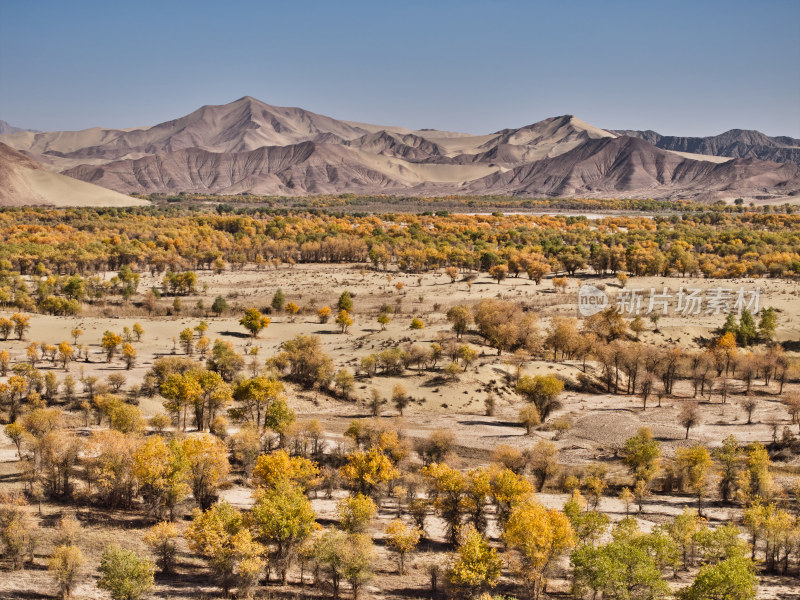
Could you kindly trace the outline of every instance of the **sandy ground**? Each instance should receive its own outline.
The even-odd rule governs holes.
[[[82,372],[104,378],[115,372],[127,375],[126,388],[139,382],[156,357],[173,353],[173,341],[182,329],[195,326],[202,318],[210,325],[206,336],[231,341],[240,353],[258,346],[260,362],[274,354],[282,342],[299,334],[317,334],[338,367],[355,368],[366,354],[407,342],[428,344],[450,330],[444,314],[450,306],[492,296],[521,301],[537,310],[544,325],[554,315],[577,316],[578,281],[572,281],[566,294],[556,294],[549,279],[538,286],[525,278],[510,278],[499,284],[481,275],[472,285],[451,282],[444,274],[410,275],[384,273],[337,265],[299,265],[289,269],[199,274],[199,295],[183,299],[182,316],[147,316],[130,307],[90,306],[79,319],[34,315],[25,341],[7,340],[0,345],[11,352],[13,361],[24,360],[26,343],[71,341],[70,330],[79,326],[84,332],[78,344],[90,347],[90,362],[72,362],[68,372],[77,379]],[[495,447],[505,444],[524,450],[540,439],[553,439],[567,468],[599,460],[609,467],[609,484],[626,483],[628,475],[614,459],[615,449],[642,426],[651,426],[667,457],[684,445],[701,442],[713,447],[731,433],[742,442],[771,440],[773,419],[786,426],[789,418],[777,395],[777,384],[756,383],[751,394],[759,400],[750,426],[740,403],[744,396],[738,381],[724,406],[717,397],[700,402],[701,423],[690,431],[689,441],[676,421],[682,401],[693,394],[689,382],[678,382],[674,397],[664,399],[660,407],[654,398],[644,411],[637,396],[564,392],[564,407],[550,418],[566,418],[573,426],[561,435],[541,428],[530,436],[515,422],[522,403],[509,382],[510,366],[472,335],[465,339],[483,354],[456,382],[443,381],[439,373],[412,370],[399,377],[358,377],[351,401],[289,387],[289,401],[301,419],[316,418],[323,422],[329,447],[345,441],[343,433],[353,419],[369,416],[363,404],[373,386],[388,398],[395,383],[402,383],[414,400],[401,419],[389,404],[382,418],[400,427],[411,440],[422,439],[438,428],[456,433],[460,466],[487,464]],[[796,284],[771,280],[713,280],[669,278],[634,278],[627,287],[676,291],[682,287],[749,289],[760,285],[762,305],[779,309],[778,340],[800,340],[800,322]],[[657,334],[649,330],[642,335],[643,343],[694,348],[724,322],[724,315],[663,317]],[[424,598],[425,576],[420,570],[402,578],[396,574],[395,557],[379,544],[378,576],[372,582],[371,598]],[[49,551],[47,543],[37,552],[39,569],[7,574],[0,578],[0,598],[45,598],[56,591],[42,566]],[[292,321],[285,315],[272,315],[272,324],[255,339],[249,338],[238,323],[243,307],[266,307],[279,286],[290,300],[309,310]],[[119,359],[107,364],[98,342],[105,330],[120,331],[136,322],[142,323],[146,334],[136,346],[140,357],[133,369],[126,372]],[[160,583],[158,597],[190,597],[205,581],[201,565],[182,550],[181,580]],[[355,325],[344,335],[334,323],[318,324],[315,310],[324,305],[334,306],[341,291],[350,290],[355,302]],[[692,497],[663,495],[648,501],[640,518],[645,530],[694,504]],[[19,486],[16,454],[9,440],[0,434],[0,489]],[[763,578],[759,598],[800,598],[797,588],[785,578]],[[551,372],[574,379],[581,370],[581,364],[532,361],[525,365],[523,373]],[[123,513],[110,527],[124,529],[132,544],[139,544],[145,524],[137,513]],[[217,319],[194,307],[200,298],[208,308],[218,294],[228,298],[230,313]],[[444,529],[440,520],[429,518],[427,550],[442,550]],[[223,491],[223,496],[244,509],[253,501],[249,489],[235,485]],[[707,510],[712,523],[737,519],[740,510],[711,503]],[[81,520],[98,531],[86,535],[94,551],[94,536],[110,535],[108,527],[91,521],[92,509],[80,508]],[[386,502],[372,530],[379,541],[381,528],[397,514],[395,505]],[[323,521],[333,518],[336,499],[314,498],[314,506]],[[617,520],[624,515],[624,507],[615,498],[605,497],[599,507]],[[384,332],[376,321],[380,305],[391,304],[397,311]],[[140,406],[147,417],[163,410],[158,399],[142,399]],[[603,284],[612,297],[619,291],[615,278],[591,278],[591,284]],[[563,494],[545,493],[539,499],[550,506],[561,507],[566,498]],[[490,391],[498,400],[495,416],[485,416],[484,401]],[[88,582],[78,592],[79,597],[101,597]],[[415,315],[427,323],[423,330],[411,331],[408,324]],[[67,507],[44,505],[44,518],[65,511]],[[40,362],[40,370],[54,370],[61,379],[67,374],[58,366]],[[156,282],[146,275],[139,285],[143,291]],[[173,303],[171,297],[160,300],[162,312]],[[567,582],[555,582],[556,589],[567,589]],[[209,598],[218,591],[208,588]],[[178,344],[174,354],[183,355]]]

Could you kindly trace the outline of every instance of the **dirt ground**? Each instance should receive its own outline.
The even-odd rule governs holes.
[[[90,347],[90,360],[73,362],[68,371],[77,380],[82,373],[104,379],[114,372],[127,376],[126,388],[139,383],[157,356],[183,353],[176,339],[180,331],[204,320],[210,325],[206,336],[230,341],[243,353],[257,346],[261,363],[276,352],[282,342],[299,334],[316,334],[337,366],[356,370],[362,356],[407,342],[427,344],[451,333],[445,314],[452,305],[496,297],[523,302],[539,314],[542,330],[552,316],[577,316],[579,283],[603,286],[612,298],[621,291],[616,278],[572,277],[566,293],[556,293],[549,278],[538,285],[526,278],[508,278],[499,284],[482,274],[473,283],[453,282],[442,273],[421,276],[373,271],[366,268],[324,264],[259,271],[253,269],[219,274],[199,272],[199,295],[182,299],[184,308],[180,316],[147,316],[133,307],[91,306],[78,318],[33,315],[25,341],[7,340],[0,345],[11,353],[12,363],[23,360],[30,340],[53,344],[72,339],[69,332],[77,326],[84,331],[79,343]],[[717,395],[700,403],[701,421],[684,440],[685,430],[676,422],[682,401],[692,396],[691,382],[679,381],[672,396],[659,403],[653,398],[645,411],[638,396],[564,392],[562,409],[550,418],[568,420],[572,428],[562,433],[540,429],[527,436],[516,415],[523,404],[509,380],[513,367],[473,335],[465,339],[481,352],[480,358],[453,383],[436,372],[409,370],[401,377],[358,377],[352,400],[344,401],[322,393],[289,388],[289,403],[302,419],[315,418],[323,422],[329,447],[345,441],[343,433],[352,420],[369,416],[364,404],[373,386],[388,398],[395,383],[403,383],[413,400],[401,419],[389,404],[381,417],[398,425],[411,440],[426,438],[436,428],[454,432],[462,467],[488,463],[493,449],[502,444],[524,449],[542,438],[556,442],[560,461],[567,466],[599,461],[609,466],[609,487],[626,482],[627,474],[615,459],[615,449],[644,425],[650,426],[668,457],[681,446],[701,442],[713,448],[731,433],[742,443],[772,440],[773,422],[789,426],[789,417],[778,396],[778,384],[755,383],[751,395],[759,401],[750,425],[740,403],[744,392],[738,380],[724,405]],[[789,355],[796,358],[800,339],[800,313],[797,284],[778,280],[714,280],[651,277],[630,279],[627,289],[698,288],[761,289],[760,304],[778,309],[777,340],[788,343]],[[372,528],[380,554],[375,578],[367,589],[371,598],[400,599],[431,598],[425,572],[411,567],[407,576],[397,575],[396,558],[380,542],[383,526],[396,516],[397,507],[387,500]],[[150,523],[135,512],[107,512],[80,505],[76,512],[86,529],[81,544],[91,564],[97,564],[104,543],[124,536],[126,545],[145,552],[141,536]],[[0,575],[0,599],[54,597],[58,590],[46,570],[46,558],[52,549],[53,528],[59,516],[73,508],[46,503],[41,506],[41,520],[47,534],[33,566]],[[649,345],[675,345],[694,350],[723,323],[725,315],[663,316],[655,333],[649,320],[640,340]],[[153,598],[216,598],[220,591],[208,582],[203,564],[182,546],[178,576],[160,581]],[[135,367],[127,372],[119,359],[107,364],[99,343],[105,329],[118,333],[137,322],[145,328]],[[246,307],[266,308],[277,288],[304,310],[293,322],[284,314],[271,314],[272,324],[253,340],[237,322]],[[656,496],[646,503],[639,518],[644,529],[673,516],[695,501],[689,496]],[[319,324],[315,309],[325,305],[334,307],[340,293],[347,290],[353,295],[355,324],[343,335],[335,323]],[[0,491],[21,486],[15,447],[0,432]],[[787,600],[800,597],[798,579],[763,577],[758,598]],[[583,368],[579,362],[530,361],[523,366],[523,374],[551,372],[574,380]],[[444,549],[444,524],[431,516],[422,553]],[[286,589],[272,583],[262,597],[315,598],[319,593],[313,587]],[[706,510],[712,524],[738,519],[740,510],[711,503]],[[223,491],[223,497],[243,508],[253,500],[248,489],[235,484]],[[312,501],[322,523],[334,517],[335,499],[317,498]],[[604,497],[599,508],[616,520],[625,516],[624,506],[614,497]],[[105,598],[95,587],[96,571],[75,592],[79,598]],[[219,319],[206,312],[217,295],[226,297],[230,311]],[[159,399],[142,398],[139,405],[146,417],[163,411]],[[376,320],[381,306],[393,305],[392,321],[383,332]],[[780,464],[777,480],[800,473],[800,461]],[[566,500],[565,494],[539,494],[543,503],[560,508]],[[498,399],[495,415],[486,416],[483,402],[490,392]],[[66,374],[61,367],[45,361],[36,366],[44,371],[53,369],[61,380]],[[550,591],[567,594],[569,582],[555,580]],[[145,275],[139,285],[143,291],[159,282]],[[409,329],[413,316],[425,321],[424,330]],[[160,300],[162,310],[172,305],[171,297]],[[497,591],[502,592],[509,583],[502,581]],[[784,391],[800,388],[791,382]],[[206,308],[195,307],[200,299]]]

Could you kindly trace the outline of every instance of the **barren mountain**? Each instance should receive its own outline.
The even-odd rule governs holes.
[[[0,120],[0,135],[16,133],[28,131],[34,131],[32,130],[28,130],[23,128],[19,128],[11,125],[7,122],[3,120]]]
[[[148,202],[127,196],[111,190],[45,170],[41,165],[0,142],[0,206],[48,205],[53,206],[124,206],[147,205]]]
[[[703,137],[689,137],[665,136],[651,130],[644,131],[622,130],[614,133],[640,138],[660,148],[673,151],[738,158],[754,158],[762,160],[800,164],[800,140],[785,136],[771,137],[754,130],[733,129],[717,136]]]
[[[298,108],[275,107],[246,96],[230,104],[203,107],[182,118],[144,128],[121,130],[95,128],[77,132],[18,132],[0,135],[0,139],[48,168],[82,180],[125,193],[179,192],[284,194],[297,195],[340,192],[414,194],[500,193],[534,195],[656,197],[777,199],[798,193],[800,176],[795,165],[715,156],[727,152],[732,157],[751,157],[761,146],[790,157],[796,140],[789,138],[768,138],[756,132],[731,132],[712,138],[667,138],[651,132],[635,132],[634,137],[597,128],[567,114],[522,127],[481,135],[383,126],[337,120]]]
[[[796,195],[800,192],[800,166],[774,163],[749,159],[737,159],[720,163],[695,160],[659,149],[638,138],[621,136],[592,140],[564,154],[521,166],[502,174],[494,174],[472,183],[469,187],[473,193],[485,193],[490,190],[494,193],[561,196],[615,196],[674,197],[693,198],[701,195],[710,200],[729,197],[732,193],[752,197],[769,193],[783,196]]]

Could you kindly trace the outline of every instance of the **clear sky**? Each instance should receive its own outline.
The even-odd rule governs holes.
[[[96,1],[0,0],[0,118],[18,126],[44,130],[151,125],[184,115],[204,104],[223,104],[248,94],[270,104],[301,107],[337,118],[383,124],[484,133],[569,113],[602,128],[652,129],[671,135],[711,135],[733,128],[757,129],[771,135],[800,135],[800,0],[651,0],[457,1],[373,0],[368,2],[287,0],[278,2],[229,0],[219,2],[172,0]]]

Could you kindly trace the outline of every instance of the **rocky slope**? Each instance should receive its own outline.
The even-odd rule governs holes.
[[[704,137],[687,137],[665,136],[651,130],[644,131],[622,130],[614,133],[640,138],[662,149],[700,154],[738,158],[753,158],[770,161],[800,164],[800,140],[786,136],[770,137],[758,131],[735,129],[716,136]]]

